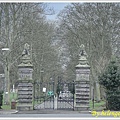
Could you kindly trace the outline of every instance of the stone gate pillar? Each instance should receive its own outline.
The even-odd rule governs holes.
[[[26,43],[24,47],[23,54],[22,52],[21,62],[22,60],[21,64],[18,65],[18,73],[19,77],[18,82],[19,82],[18,87],[18,97],[17,110],[33,110],[33,80],[32,78],[33,66],[31,62],[31,60],[29,52],[29,45]]]
[[[74,110],[78,110],[83,111],[89,110],[89,106],[90,86],[89,73],[90,75],[90,65],[89,67],[88,62],[86,56],[87,58],[87,54],[86,54],[84,45],[83,44],[79,47],[81,48],[80,54],[79,63],[80,64],[76,65],[76,73],[75,88],[75,99],[74,106]]]

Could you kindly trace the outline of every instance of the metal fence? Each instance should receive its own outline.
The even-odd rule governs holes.
[[[74,110],[74,82],[69,83],[65,82],[58,82],[56,91],[54,91],[54,82],[44,83],[35,82],[34,85],[34,109],[54,109],[54,104],[58,105],[57,106],[57,109],[62,110],[60,109]],[[55,102],[54,98],[57,97],[56,101]]]

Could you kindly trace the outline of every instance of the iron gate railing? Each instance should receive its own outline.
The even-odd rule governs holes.
[[[57,91],[58,93],[57,105],[57,109],[65,109],[74,110],[74,98],[75,88],[74,84],[75,86],[74,82],[75,81],[71,82],[58,82],[58,85],[59,91]]]
[[[54,109],[54,97],[57,96],[57,109],[62,110],[60,109],[65,109],[74,110],[74,92],[75,94],[74,82],[58,82],[56,87],[56,91],[54,91],[54,82],[50,82],[46,83],[35,82],[34,85],[34,109]],[[45,90],[47,91],[43,91],[43,89]]]
[[[34,82],[34,104],[33,102],[34,106],[34,109],[47,109],[45,108],[50,109],[48,108],[53,109],[54,107],[54,82],[41,82],[43,83],[39,82]]]

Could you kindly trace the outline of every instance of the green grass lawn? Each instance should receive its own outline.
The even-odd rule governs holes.
[[[4,105],[3,103],[2,109],[5,110],[10,110],[11,109],[11,105]]]
[[[10,93],[10,105],[5,105],[4,102],[4,94],[3,97],[3,102],[2,109],[6,110],[10,110],[11,108],[11,103],[12,99],[16,100],[17,98],[17,93]]]
[[[101,110],[105,109],[105,101],[95,102],[94,103],[94,109],[93,106],[93,102],[91,100],[89,106],[90,106],[90,110]]]

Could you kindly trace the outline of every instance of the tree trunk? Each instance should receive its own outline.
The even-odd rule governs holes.
[[[98,103],[101,99],[100,94],[100,86],[98,82],[96,80],[95,84],[96,90],[96,100]]]
[[[6,65],[5,68],[5,79],[4,83],[5,81],[4,86],[5,95],[4,98],[4,104],[10,105],[10,95],[9,97],[10,93],[10,84],[9,80],[10,82],[9,75],[9,65]]]

